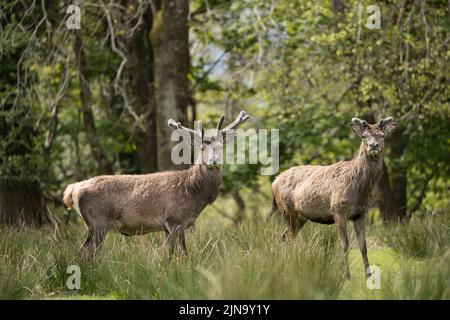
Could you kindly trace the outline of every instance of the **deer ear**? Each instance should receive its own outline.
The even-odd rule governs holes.
[[[379,129],[385,134],[390,134],[396,128],[397,124],[392,117],[390,117],[380,120],[379,125]]]
[[[169,119],[168,122],[168,126],[169,126],[174,129],[178,129],[181,125],[181,124],[179,121],[178,123],[173,120],[174,119]]]
[[[351,129],[353,133],[359,136],[361,136],[366,128],[362,126],[363,125],[357,123],[351,122],[352,123],[348,123],[348,125]]]

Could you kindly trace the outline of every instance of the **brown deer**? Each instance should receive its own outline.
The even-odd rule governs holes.
[[[296,166],[279,175],[272,184],[273,200],[272,214],[278,208],[288,225],[282,236],[283,240],[287,240],[290,234],[294,238],[308,220],[323,224],[336,224],[345,256],[346,276],[350,277],[348,262],[348,241],[346,225],[348,220],[353,221],[354,226],[363,259],[366,276],[370,276],[369,263],[367,253],[365,234],[365,222],[370,203],[372,193],[382,173],[382,168],[384,148],[384,136],[392,132],[397,125],[391,116],[372,125],[363,120],[354,117],[349,125],[354,134],[362,138],[358,155],[353,160],[339,162],[329,166],[309,165]]]
[[[217,132],[215,136],[205,136],[202,130],[191,130],[170,119],[168,123],[172,128],[177,129],[185,136],[189,136],[191,144],[200,149],[199,156],[196,162],[191,168],[180,171],[170,171],[141,175],[103,175],[69,185],[65,190],[63,199],[69,210],[74,207],[86,223],[88,230],[88,236],[80,251],[94,255],[109,230],[116,230],[125,235],[137,235],[157,231],[166,231],[166,246],[171,257],[177,240],[183,254],[187,254],[185,239],[185,229],[193,225],[199,215],[205,207],[215,201],[218,194],[221,179],[220,156],[224,143],[230,142],[236,128],[248,119],[249,115],[242,111],[234,122],[225,128],[221,129],[224,119],[223,115],[217,126]]]

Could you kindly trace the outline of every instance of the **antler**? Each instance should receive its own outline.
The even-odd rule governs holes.
[[[393,117],[388,117],[384,119],[381,119],[379,122],[379,127],[382,127],[387,124],[394,121]]]
[[[224,134],[238,127],[250,117],[245,111],[241,111],[237,118],[230,124],[226,127],[223,129],[219,131],[223,134]],[[223,122],[222,117],[220,122],[219,120],[219,122],[220,126]]]
[[[168,121],[168,125],[174,129],[180,129],[186,132],[191,135],[199,137],[201,140],[202,136],[201,132],[196,131],[185,127],[181,125],[181,122],[176,122],[172,119],[169,119]],[[201,128],[201,125],[200,126]]]
[[[364,127],[368,127],[368,123],[364,120],[362,120],[358,118],[352,118],[351,122],[352,120],[352,122],[363,126]]]
[[[216,128],[218,132],[219,131],[221,130],[221,127],[223,124],[225,116],[223,115],[222,115],[218,123]]]

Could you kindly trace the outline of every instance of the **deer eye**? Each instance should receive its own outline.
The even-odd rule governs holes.
[[[362,134],[362,138],[367,138],[367,134],[363,133],[365,134]]]
[[[205,140],[203,143],[206,145],[210,145],[212,143],[209,141]]]

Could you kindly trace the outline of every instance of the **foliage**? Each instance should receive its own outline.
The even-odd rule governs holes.
[[[279,129],[281,134],[280,161],[282,169],[301,163],[327,164],[352,157],[356,150],[356,139],[345,126],[353,116],[374,120],[392,115],[400,123],[396,133],[386,141],[388,175],[397,198],[402,198],[401,193],[407,193],[408,202],[396,204],[415,212],[427,197],[445,201],[444,191],[448,188],[450,148],[448,139],[449,131],[449,86],[448,9],[445,2],[384,2],[379,4],[381,11],[381,30],[366,28],[368,1],[341,1],[342,9],[334,8],[329,1],[299,1],[276,2],[236,1],[229,5],[218,3],[202,18],[194,21],[192,30],[197,41],[210,50],[201,51],[212,58],[218,57],[217,72],[210,75],[223,90],[214,89],[218,100],[207,99],[205,105],[225,104],[225,109],[249,108],[264,127]],[[241,166],[241,180],[243,185],[254,183],[245,172],[249,169]],[[212,94],[209,88],[200,88],[197,93],[199,100],[207,93]],[[407,189],[401,186],[403,177],[407,178]],[[202,62],[194,57],[194,63]]]
[[[367,1],[346,1],[341,8],[335,8],[327,1],[292,1],[262,2],[254,0],[244,1],[198,1],[191,1],[190,46],[191,50],[190,85],[199,118],[210,124],[223,112],[230,118],[243,108],[253,116],[247,127],[280,129],[280,160],[281,170],[300,163],[325,164],[351,158],[355,151],[357,140],[345,126],[352,116],[375,118],[392,115],[400,122],[398,132],[387,140],[387,163],[389,177],[394,191],[401,176],[407,176],[407,205],[410,210],[423,209],[434,210],[433,205],[446,206],[449,175],[449,89],[448,85],[449,65],[447,7],[445,2],[381,2],[382,22],[380,30],[370,30],[365,26]],[[28,11],[20,10],[22,4],[2,2],[3,11],[1,44],[2,54],[0,90],[2,138],[0,172],[4,175],[32,175],[43,184],[46,192],[58,196],[68,181],[95,175],[98,171],[86,142],[80,108],[79,86],[73,52],[73,32],[65,27],[65,6],[48,4],[44,9],[33,1]],[[109,159],[114,159],[115,172],[136,172],[135,118],[129,114],[115,85],[122,59],[106,36],[112,34],[103,8],[88,1],[83,5],[82,34],[91,83],[92,103],[98,134]],[[225,166],[222,193],[226,194],[267,182],[259,178],[259,165]],[[117,37],[124,33],[122,22],[114,20]]]

